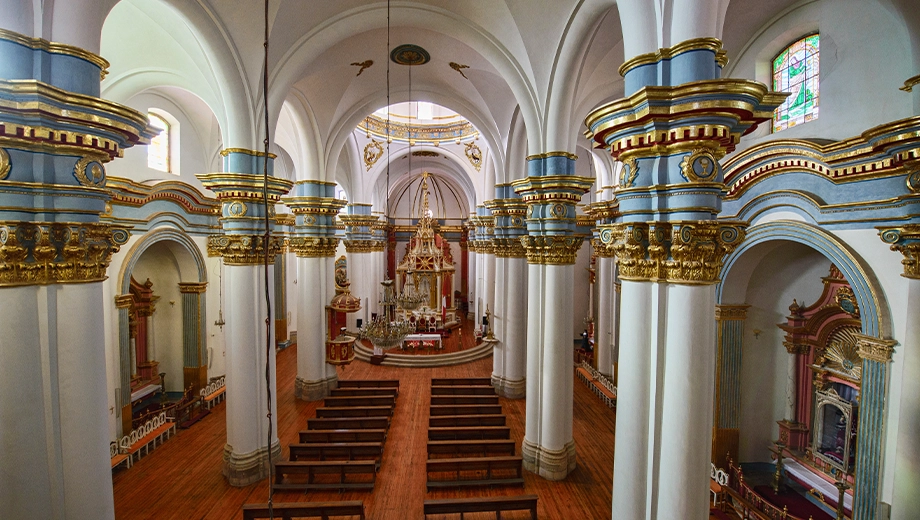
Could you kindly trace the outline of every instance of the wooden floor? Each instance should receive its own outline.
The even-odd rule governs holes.
[[[539,496],[539,517],[549,519],[591,519],[610,518],[615,414],[580,381],[574,383],[574,436],[578,458],[578,468],[562,482],[550,482],[525,471],[525,488],[510,488],[426,491],[425,467],[430,384],[431,377],[455,377],[490,376],[493,362],[491,357],[463,365],[434,368],[408,368],[376,366],[358,361],[338,370],[340,379],[399,378],[400,392],[375,489],[371,492],[277,492],[274,502],[342,500],[364,500],[368,519],[421,519],[423,500],[433,498],[535,494]],[[268,501],[267,480],[241,489],[228,485],[221,473],[223,449],[226,441],[225,404],[221,404],[191,429],[182,431],[129,469],[117,469],[113,477],[116,519],[240,519],[242,504]],[[283,458],[288,459],[287,445],[294,441],[321,402],[308,403],[294,399],[293,384],[296,373],[296,346],[278,353],[277,360],[279,438],[283,448]],[[501,399],[503,409],[518,447],[523,438],[525,401]],[[494,518],[494,514],[482,516],[467,514],[466,519]],[[503,514],[502,518],[524,518],[523,514]]]

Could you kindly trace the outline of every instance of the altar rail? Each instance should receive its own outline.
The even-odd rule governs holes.
[[[786,508],[780,509],[769,502],[755,492],[753,488],[744,482],[741,466],[736,466],[729,460],[729,470],[731,474],[728,487],[723,485],[723,489],[731,499],[726,503],[742,518],[753,518],[759,520],[810,520],[795,516],[787,512]]]
[[[596,369],[586,362],[582,361],[578,366],[576,372],[578,376],[582,381],[586,385],[611,408],[616,408],[617,391],[616,386],[605,376],[599,373]]]

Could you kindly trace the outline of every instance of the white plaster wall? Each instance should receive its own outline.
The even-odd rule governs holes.
[[[227,374],[225,359],[226,352],[225,335],[225,328],[215,324],[221,316],[220,310],[227,308],[221,304],[222,293],[227,291],[221,289],[222,277],[221,269],[222,263],[220,257],[206,257],[205,262],[207,266],[209,278],[209,283],[206,295],[206,346],[208,354],[208,378]],[[196,237],[196,240],[206,256],[205,237]],[[225,322],[228,314],[224,312],[223,315]]]
[[[589,243],[583,243],[577,254],[574,269],[574,278],[573,299],[571,307],[572,311],[572,328],[574,335],[574,339],[580,339],[581,332],[586,329],[587,325],[583,320],[588,316],[590,284],[589,283],[589,274],[587,270],[590,265],[591,247]]]
[[[153,284],[154,295],[159,296],[152,319],[153,355],[150,357],[160,363],[159,371],[166,374],[166,390],[171,393],[184,391],[182,323],[182,303],[178,285],[181,280],[175,264],[175,256],[160,243],[156,243],[145,251],[135,265],[133,272],[134,279],[142,284],[149,278]]]
[[[802,305],[811,305],[822,293],[821,278],[827,275],[831,262],[809,247],[786,241],[775,248],[753,248],[739,262],[752,262],[756,264],[753,270],[743,303],[750,305],[745,326],[742,354],[742,382],[740,444],[739,455],[742,462],[766,462],[770,460],[768,448],[779,433],[776,421],[783,419],[785,408],[785,395],[788,354],[782,344],[784,332],[775,325],[785,322],[789,306],[794,298]],[[761,331],[756,338],[754,329]],[[770,250],[761,256],[763,249]]]
[[[814,137],[838,140],[856,136],[870,127],[910,116],[913,112],[911,95],[897,90],[912,73],[904,69],[912,60],[908,34],[903,22],[878,0],[822,0],[809,2],[799,2],[796,7],[752,36],[747,45],[738,56],[729,56],[730,63],[725,72],[726,77],[754,79],[772,87],[771,64],[773,58],[786,46],[802,36],[818,31],[820,35],[820,110],[818,119],[772,135],[770,122],[764,123],[741,143],[739,150],[763,141],[776,138],[789,139]]]

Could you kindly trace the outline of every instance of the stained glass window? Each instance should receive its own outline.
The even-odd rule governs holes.
[[[151,125],[160,131],[158,135],[152,139],[147,149],[148,157],[148,167],[154,169],[165,172],[170,172],[169,155],[170,150],[169,135],[169,123],[161,117],[153,113],[148,113],[148,117]]]
[[[773,131],[775,132],[817,119],[819,110],[819,34],[814,34],[803,38],[793,43],[773,60],[773,90],[792,93],[775,112],[773,122]]]

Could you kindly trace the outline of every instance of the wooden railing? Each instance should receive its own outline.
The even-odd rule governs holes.
[[[742,519],[771,520],[811,520],[791,515],[785,506],[781,509],[767,501],[750,486],[744,482],[743,474],[740,466],[736,466],[729,460],[730,485],[723,488],[732,500],[727,501],[733,509]]]

